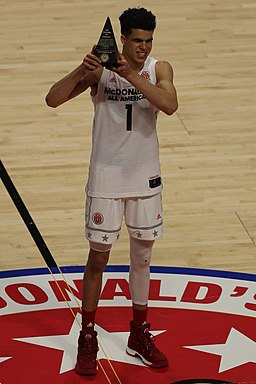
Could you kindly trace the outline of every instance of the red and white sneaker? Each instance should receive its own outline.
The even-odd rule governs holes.
[[[168,366],[168,360],[166,356],[155,346],[155,339],[151,333],[149,332],[150,324],[146,323],[136,329],[132,321],[130,324],[130,331],[131,329],[130,335],[128,339],[128,344],[126,350],[127,354],[131,356],[136,356],[140,357],[144,364],[150,367],[155,368],[159,368]]]
[[[78,341],[78,349],[77,360],[75,368],[75,372],[81,375],[95,375],[98,369],[97,360],[97,353],[99,349],[98,346],[97,336],[97,332],[93,330],[89,332],[82,330],[80,333]]]

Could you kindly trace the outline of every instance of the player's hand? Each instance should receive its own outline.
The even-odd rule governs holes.
[[[114,67],[110,68],[111,70],[112,71],[116,73],[122,77],[126,78],[132,71],[128,63],[124,57],[121,53],[119,53],[119,57],[118,62],[119,66],[118,67]]]
[[[87,54],[86,55],[83,60],[82,65],[85,71],[85,73],[89,71],[93,71],[98,68],[102,67],[100,59],[93,53],[95,48],[95,45],[94,45],[91,52]]]

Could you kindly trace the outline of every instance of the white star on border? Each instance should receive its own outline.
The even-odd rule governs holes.
[[[223,372],[247,363],[256,363],[256,342],[251,339],[238,331],[234,328],[232,328],[225,343],[223,344],[213,344],[207,345],[189,346],[185,346],[185,348],[193,349],[199,351],[207,353],[215,354],[221,356],[221,360],[219,368],[219,373]]]
[[[17,338],[13,340],[29,343],[40,346],[57,349],[63,351],[63,355],[60,370],[60,374],[73,369],[76,363],[77,349],[77,342],[80,328],[75,318],[69,333],[70,334],[64,335],[45,336],[25,338]],[[132,357],[125,353],[129,332],[111,332],[111,333],[96,325],[95,329],[98,333],[99,350],[98,355],[98,359],[106,359],[135,365],[144,366],[141,359]],[[155,336],[166,331],[165,329],[160,331],[150,331]],[[79,313],[76,319],[80,318]]]
[[[0,357],[0,363],[1,363],[12,358],[11,356],[7,357]]]

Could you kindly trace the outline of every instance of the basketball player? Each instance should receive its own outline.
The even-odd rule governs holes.
[[[156,60],[149,56],[152,48],[153,35],[156,24],[156,18],[151,12],[143,8],[129,8],[120,15],[122,52],[119,58],[119,67],[109,69],[103,68],[99,59],[94,55],[93,50],[85,56],[82,63],[69,74],[53,85],[46,97],[47,104],[52,107],[56,107],[73,98],[90,88],[91,96],[95,112],[93,124],[93,134],[92,149],[88,180],[86,190],[87,195],[85,216],[86,237],[89,242],[90,250],[84,276],[82,312],[82,328],[78,341],[78,352],[75,370],[78,374],[88,375],[97,373],[97,354],[98,348],[97,333],[94,329],[96,311],[101,290],[103,270],[108,262],[111,248],[120,235],[121,224],[124,217],[130,239],[130,263],[129,282],[132,301],[133,318],[130,324],[130,334],[127,347],[127,354],[141,358],[144,364],[151,367],[164,367],[168,365],[168,359],[157,347],[149,330],[150,325],[147,321],[147,317],[151,254],[154,241],[162,236],[163,227],[161,195],[162,185],[159,160],[159,151],[156,127],[157,116],[159,111],[171,116],[177,109],[177,98],[173,80],[173,70],[168,62]]]

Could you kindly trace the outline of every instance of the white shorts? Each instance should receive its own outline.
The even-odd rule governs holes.
[[[122,198],[118,199],[98,198],[87,196],[86,202],[85,219],[85,235],[87,240],[94,242],[106,244],[112,244],[119,239],[123,218],[124,218],[128,231],[129,235],[137,239],[146,240],[155,240],[161,237],[163,234],[162,201],[162,194],[158,192],[158,194],[151,196],[136,198]]]

